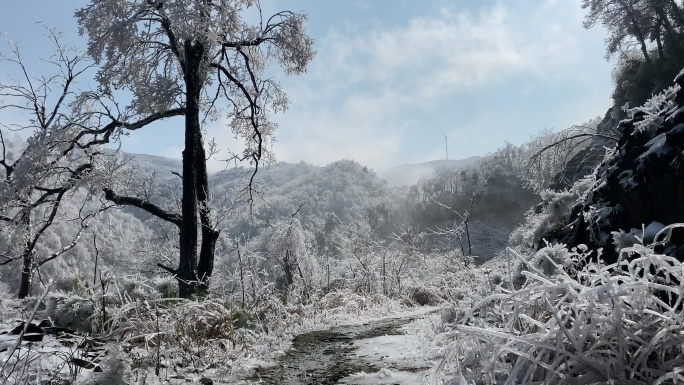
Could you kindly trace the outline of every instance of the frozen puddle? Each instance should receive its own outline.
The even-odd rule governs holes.
[[[389,318],[302,334],[293,339],[291,348],[274,366],[258,368],[250,380],[259,384],[282,385],[385,384],[418,385],[424,383],[430,368],[434,366],[430,356],[434,334],[433,315],[411,315],[418,318]]]
[[[432,363],[424,356],[424,343],[419,336],[413,335],[387,335],[353,342],[359,348],[355,353],[356,357],[378,364],[383,363],[403,368],[418,370],[424,368],[431,367]]]
[[[414,321],[399,330],[405,334],[393,335],[387,335],[364,339],[356,340],[353,344],[356,349],[352,355],[355,359],[367,362],[382,369],[373,373],[360,372],[344,378],[341,382],[345,384],[372,385],[397,384],[413,385],[426,383],[430,370],[435,364],[438,357],[434,356],[435,351],[432,343],[428,340],[429,336],[426,332],[431,329],[431,323],[429,319],[422,318]]]

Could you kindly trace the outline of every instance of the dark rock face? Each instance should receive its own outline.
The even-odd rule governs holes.
[[[609,263],[617,261],[618,254],[612,242],[611,232],[621,230],[638,234],[642,227],[657,222],[667,225],[684,222],[684,89],[684,75],[679,75],[674,86],[655,96],[643,106],[630,110],[631,117],[620,122],[618,130],[623,133],[612,154],[595,171],[596,181],[585,198],[573,208],[568,225],[561,231],[544,237],[549,241],[566,243],[570,248],[584,243],[592,248],[603,248],[602,258]],[[680,260],[684,260],[684,230],[675,229],[668,247],[662,250],[668,254],[674,255]]]
[[[611,107],[597,127],[596,133],[599,134],[592,139],[589,145],[574,156],[569,160],[563,172],[559,173],[548,188],[559,191],[569,187],[583,177],[592,173],[596,167],[603,161],[605,154],[605,148],[612,148],[616,143],[609,137],[614,137],[618,132],[618,123],[620,119],[624,117],[624,112],[616,107]]]

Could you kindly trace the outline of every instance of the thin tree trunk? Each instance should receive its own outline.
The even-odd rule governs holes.
[[[382,262],[382,271],[383,285],[382,283],[383,289],[383,295],[387,295],[386,278],[386,257],[387,251],[386,249],[384,255],[383,253]]]
[[[472,254],[472,248],[471,241],[469,233],[469,227],[467,219],[465,222],[465,226],[466,236],[468,244],[468,256],[471,256]]]
[[[34,262],[34,253],[29,251],[23,255],[23,264],[21,274],[21,279],[18,293],[17,297],[20,299],[26,298],[30,293],[33,281],[32,280],[33,276]]]
[[[639,41],[641,47],[642,53],[644,56],[645,60],[649,65],[653,66],[653,64],[649,55],[644,36],[642,35],[640,30],[636,27],[635,26],[635,30],[639,32],[636,33],[637,40]]]
[[[655,35],[657,46],[659,57],[660,59],[664,59],[665,54],[664,53],[661,37],[659,32]]]
[[[239,261],[240,277],[240,281],[242,296],[242,307],[245,308],[246,306],[246,301],[245,290],[244,281],[243,264],[242,259],[239,242],[236,242],[237,250]]]
[[[294,283],[291,264],[290,263],[290,254],[289,250],[286,250],[286,254],[284,259],[283,262],[284,271],[286,280],[287,288],[289,289],[292,285]]]
[[[21,217],[21,223],[23,228],[25,240],[24,242],[23,263],[21,274],[21,279],[17,297],[20,299],[26,298],[30,293],[33,281],[32,281],[34,270],[34,260],[35,254],[31,245],[31,240],[32,236],[31,231],[31,218],[30,211],[25,211]]]
[[[329,254],[326,250],[326,268],[327,286],[327,293],[331,292],[330,291],[330,267],[329,258]]]

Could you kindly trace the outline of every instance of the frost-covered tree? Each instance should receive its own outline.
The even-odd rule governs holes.
[[[32,75],[16,44],[9,41],[8,51],[0,54],[0,59],[11,68],[15,68],[18,77],[0,84],[1,109],[12,111],[15,118],[0,127],[0,228],[3,238],[0,242],[5,249],[0,250],[0,264],[6,265],[23,259],[19,298],[29,294],[34,273],[42,266],[72,250],[96,213],[110,206],[99,199],[102,189],[116,186],[116,173],[122,166],[121,160],[104,150],[103,145],[118,139],[123,129],[134,130],[153,122],[179,113],[179,109],[148,115],[137,121],[128,120],[133,115],[120,113],[116,104],[106,95],[81,89],[79,83],[94,65],[85,55],[60,43],[59,34],[46,27],[48,37],[55,47],[55,54],[42,60],[55,70],[49,75]],[[56,244],[45,240],[49,232],[59,222],[61,228],[67,223],[78,228]],[[10,140],[9,132],[20,133],[27,141]]]
[[[21,279],[18,292],[19,299],[30,294],[34,274],[40,267],[64,254],[74,247],[96,213],[107,207],[96,204],[87,204],[93,195],[76,192],[80,189],[86,190],[110,177],[119,165],[116,160],[102,157],[102,136],[91,132],[93,120],[92,111],[77,102],[76,82],[90,66],[82,55],[61,45],[56,31],[48,30],[48,35],[56,49],[55,55],[45,61],[57,69],[53,75],[38,77],[31,76],[16,44],[9,42],[7,53],[1,53],[0,59],[6,64],[17,69],[21,77],[0,84],[1,109],[10,110],[19,117],[15,122],[1,124],[0,129],[0,231],[2,235],[0,253],[0,266],[22,260]],[[49,228],[61,222],[77,228],[70,238],[61,240],[60,245],[49,247],[45,240]],[[9,138],[11,132],[18,132],[27,139],[23,144]]]
[[[260,160],[268,159],[268,142],[276,127],[269,119],[269,113],[285,110],[289,101],[278,83],[265,74],[269,63],[277,61],[287,74],[302,74],[313,56],[312,41],[307,35],[304,27],[305,15],[287,11],[279,12],[267,19],[263,19],[259,2],[252,0],[92,0],[89,5],[76,12],[81,33],[89,36],[88,52],[101,67],[97,76],[102,93],[110,94],[120,87],[131,91],[133,97],[127,111],[143,116],[181,108],[185,117],[185,128],[183,157],[182,208],[180,214],[169,212],[143,199],[118,195],[115,190],[107,190],[107,197],[115,203],[134,205],[179,227],[180,262],[177,269],[159,265],[179,278],[179,295],[186,297],[206,287],[213,270],[214,253],[219,234],[212,214],[206,164],[207,157],[201,123],[207,119],[217,119],[223,110],[233,134],[244,139],[245,147],[241,153],[232,153],[232,159],[248,160],[257,171]],[[251,15],[259,19],[254,23],[249,22]],[[248,190],[250,200],[252,190],[251,181]]]
[[[582,0],[582,8],[588,9],[584,25],[587,29],[599,23],[605,27],[608,32],[606,57],[610,58],[617,54],[621,57],[625,55],[635,43],[639,48],[644,59],[649,65],[653,65],[650,43],[655,43],[659,60],[668,55],[667,49],[678,51],[684,50],[684,43],[682,39],[682,27],[684,27],[684,16],[681,5],[676,0]]]
[[[636,40],[647,63],[652,63],[647,43],[649,33],[653,28],[654,19],[653,8],[647,7],[644,1],[640,0],[582,0],[582,8],[588,9],[584,24],[585,28],[590,28],[599,23],[605,27],[610,36],[606,39],[607,49],[606,58],[610,58],[616,54],[622,53],[625,48]]]
[[[258,242],[261,251],[265,252],[269,258],[273,258],[282,268],[285,281],[283,285],[286,291],[294,290],[295,281],[300,281],[301,291],[305,299],[309,298],[314,278],[320,273],[320,269],[311,252],[313,235],[304,228],[300,221],[293,216],[290,221],[278,221],[267,228],[261,235]]]

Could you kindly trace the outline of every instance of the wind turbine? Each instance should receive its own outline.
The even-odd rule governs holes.
[[[444,136],[445,152],[446,156],[446,160],[449,160],[448,155],[448,139],[453,137],[451,137],[447,136],[444,132],[444,131],[441,130]]]

